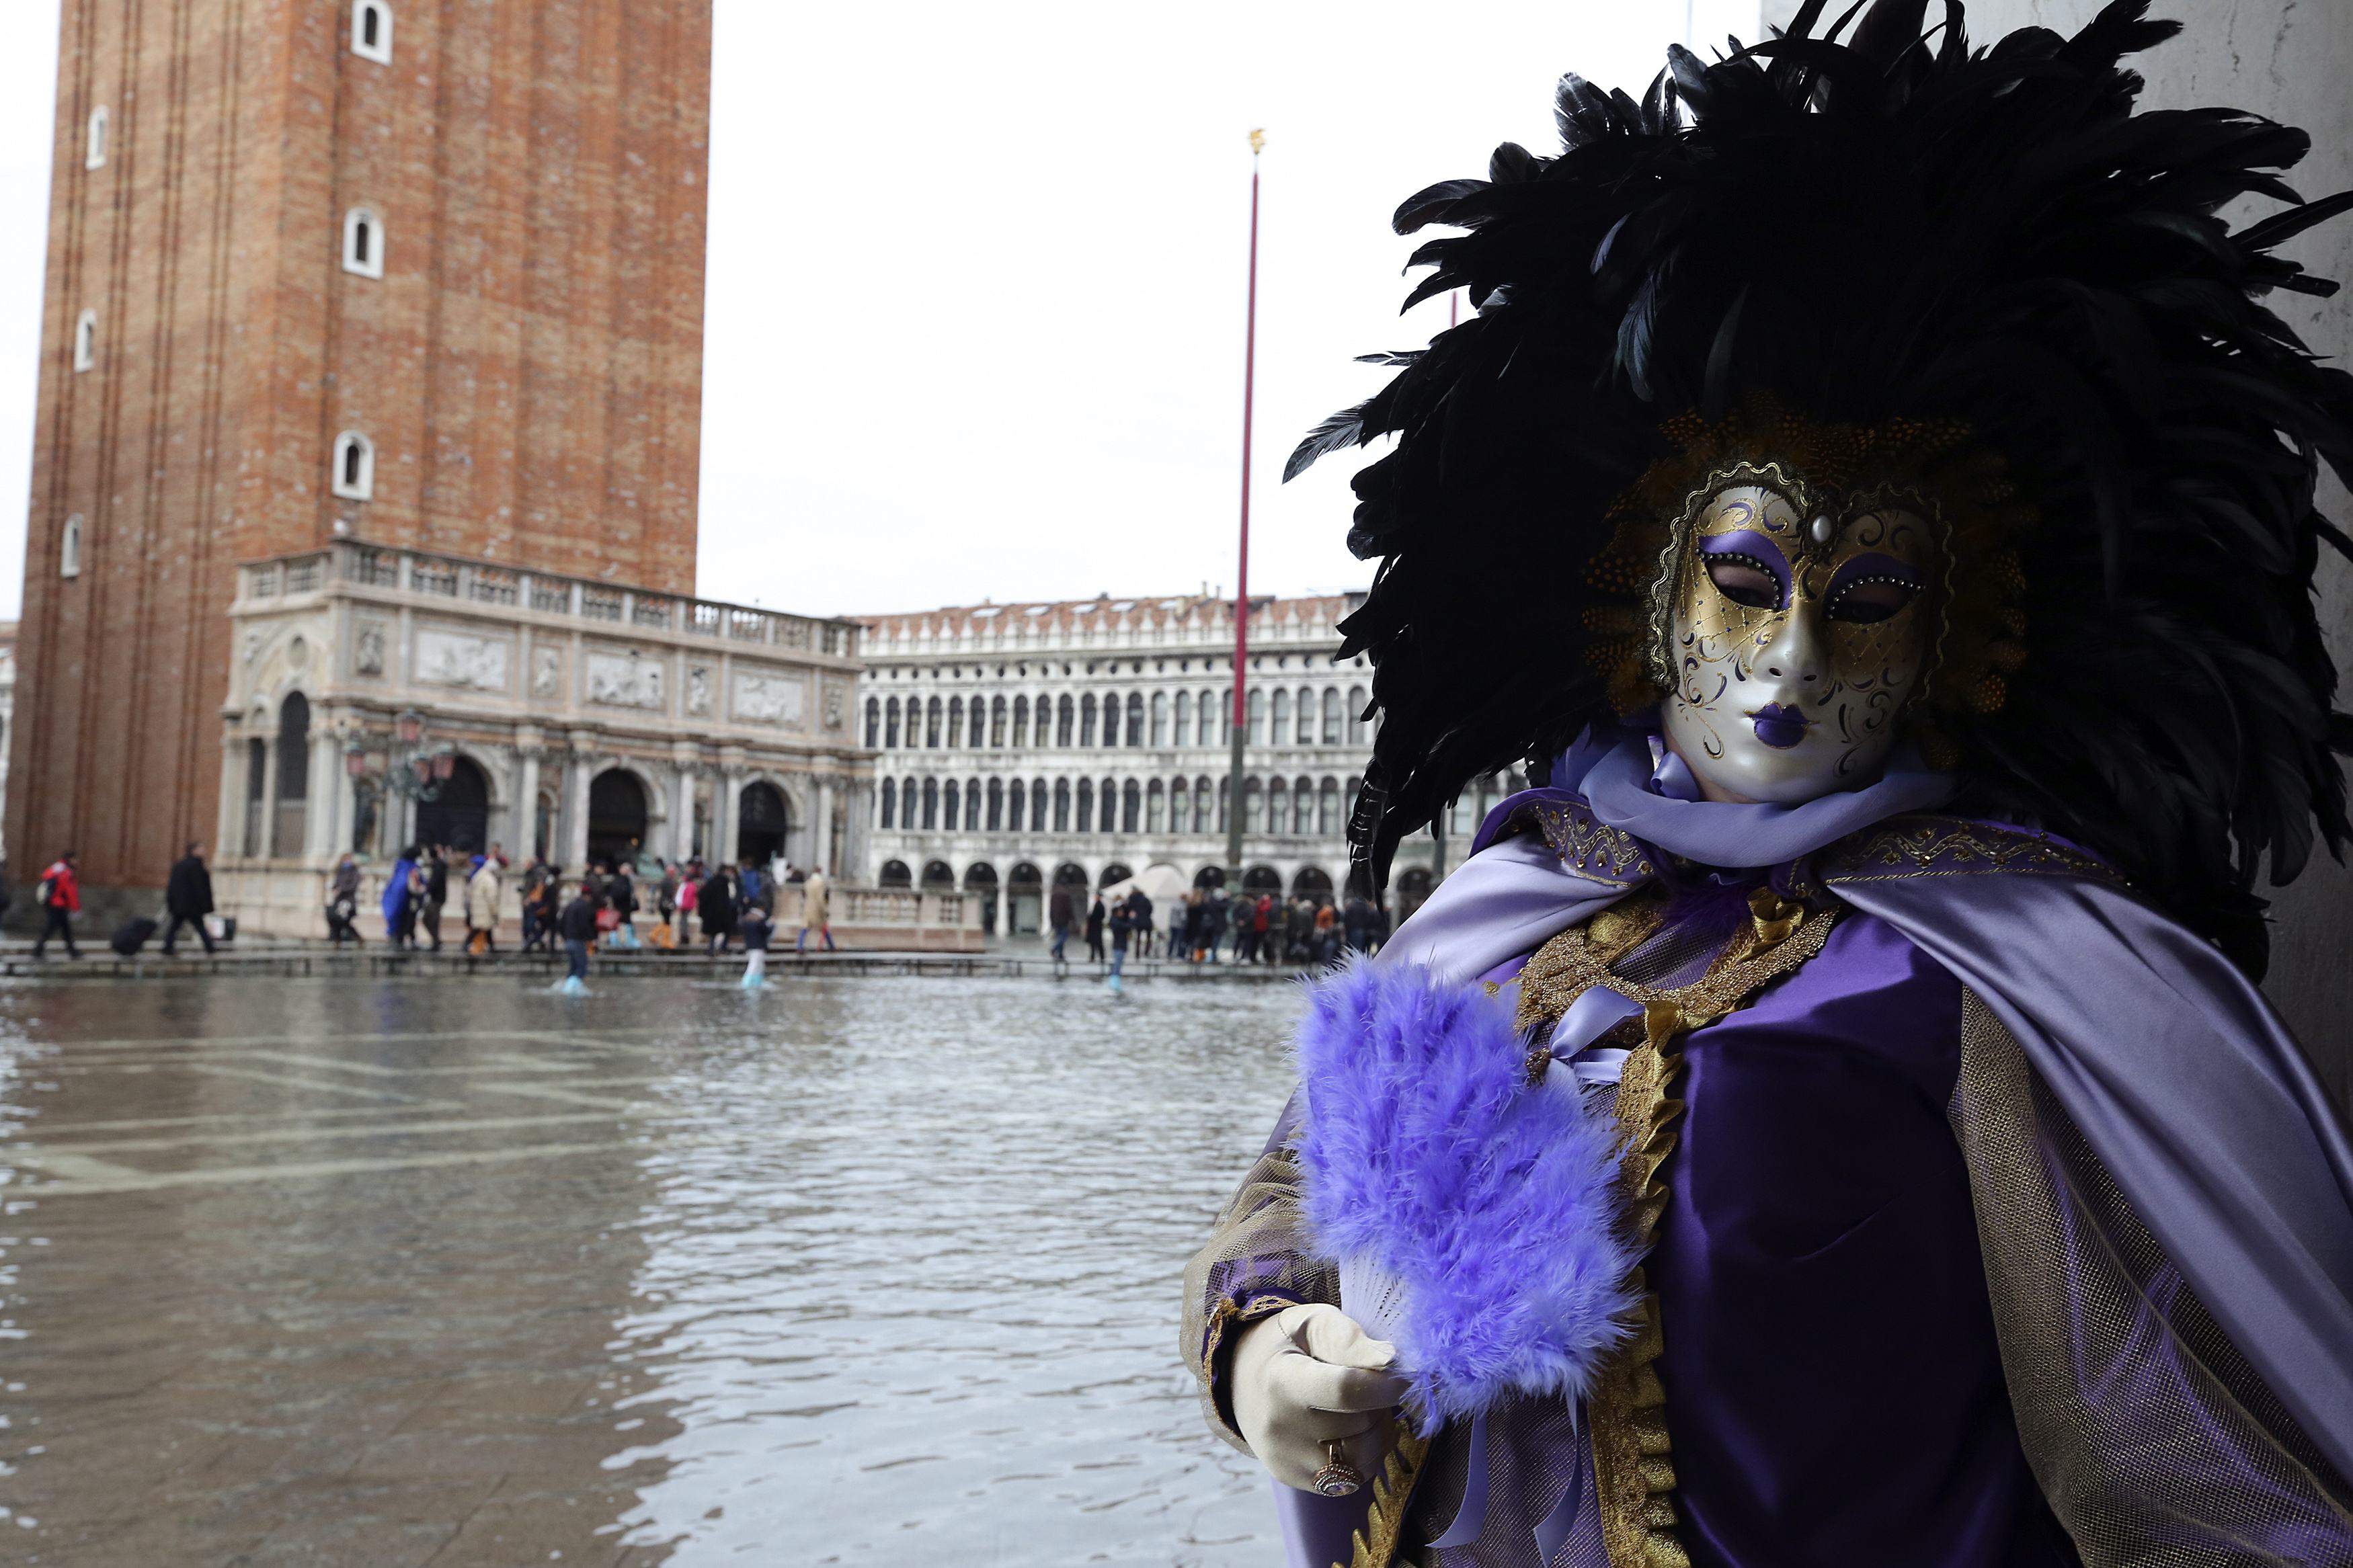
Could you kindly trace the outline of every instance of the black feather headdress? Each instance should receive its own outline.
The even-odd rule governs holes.
[[[1356,473],[1352,551],[1381,562],[1343,653],[1370,652],[1382,724],[1351,833],[1377,882],[1398,845],[1478,774],[1548,757],[1611,709],[1609,644],[1625,635],[1628,584],[1606,564],[1630,496],[1697,430],[1731,428],[1763,405],[1843,429],[1966,429],[1984,491],[2027,522],[2002,536],[2012,597],[1999,609],[1998,679],[1935,716],[1939,750],[1962,776],[1964,810],[2045,826],[2098,850],[2181,919],[2260,973],[2265,948],[2257,868],[2284,883],[2322,837],[2337,852],[2348,830],[2337,754],[2353,748],[2311,596],[2319,544],[2353,551],[2314,505],[2318,463],[2353,469],[2353,376],[2320,364],[2262,300],[2271,289],[2331,293],[2274,247],[2353,204],[2353,195],[2306,203],[2279,176],[2306,153],[2306,133],[2233,109],[2133,112],[2142,80],[2118,62],[2179,30],[2119,0],[2073,38],[2029,28],[1973,50],[1954,0],[1925,32],[1925,0],[1881,0],[1820,33],[1823,0],[1808,0],[1786,33],[1709,64],[1677,47],[1641,102],[1568,76],[1558,89],[1559,154],[1499,147],[1486,178],[1433,185],[1399,207],[1396,228],[1451,227],[1412,257],[1432,269],[1408,302],[1461,288],[1479,313],[1419,353],[1375,357],[1402,368],[1377,396],[1319,426],[1293,455],[1286,478],[1329,452],[1391,436],[1394,448]],[[2289,205],[2234,231],[2218,212],[2250,195]]]

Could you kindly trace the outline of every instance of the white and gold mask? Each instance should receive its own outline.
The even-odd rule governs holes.
[[[1890,490],[1844,497],[1820,495],[1775,465],[1739,464],[1713,476],[1676,527],[1661,580],[1662,724],[1675,749],[1702,783],[1736,798],[1792,805],[1873,782],[1897,738],[1898,720],[1928,675],[1942,629],[1945,547],[1939,524],[1918,499]]]

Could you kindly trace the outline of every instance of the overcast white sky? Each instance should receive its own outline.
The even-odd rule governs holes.
[[[1451,27],[1430,6],[1387,3],[852,6],[717,0],[700,561],[701,593],[813,613],[889,611],[996,599],[1155,594],[1235,584],[1250,132],[1265,127],[1252,590],[1291,593],[1362,585],[1370,572],[1345,552],[1350,462],[1332,458],[1288,488],[1277,484],[1283,458],[1305,427],[1378,384],[1354,353],[1419,344],[1446,320],[1443,300],[1398,320],[1407,243],[1388,231],[1395,204],[1429,182],[1478,173],[1499,140],[1551,149],[1550,84],[1565,68],[1639,93],[1673,40],[1756,37],[1758,0],[1493,0]],[[10,0],[0,18],[0,616],[17,613],[28,487],[58,24],[58,0]]]

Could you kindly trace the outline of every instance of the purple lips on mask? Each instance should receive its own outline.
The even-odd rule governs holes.
[[[1796,707],[1776,703],[1767,705],[1746,715],[1752,720],[1758,742],[1775,749],[1791,749],[1800,744],[1813,721]]]

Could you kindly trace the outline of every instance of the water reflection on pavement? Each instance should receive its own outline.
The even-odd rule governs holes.
[[[0,992],[0,1327],[6,1374],[0,1398],[0,1558],[55,1563],[661,1563],[1258,1564],[1279,1560],[1263,1479],[1204,1429],[1176,1351],[1177,1273],[1281,1103],[1291,988],[1145,984],[1115,1000],[1090,984],[979,980],[796,980],[757,995],[662,981],[608,981],[588,999],[560,1000],[502,979],[61,985]]]

